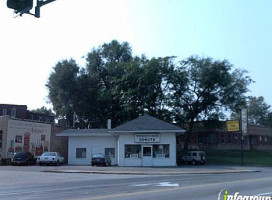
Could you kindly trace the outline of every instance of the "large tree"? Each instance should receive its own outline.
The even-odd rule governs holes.
[[[77,78],[79,70],[79,68],[75,61],[72,59],[68,60],[64,60],[57,63],[49,77],[48,81],[46,85],[49,91],[48,97],[52,104],[57,116],[60,116],[66,118],[69,123],[72,124],[73,120],[74,110],[74,99],[76,92]]]
[[[246,104],[243,108],[246,108],[248,112],[248,123],[254,125],[258,125],[271,126],[272,124],[272,115],[271,106],[267,104],[262,96],[258,97],[257,97],[252,96],[248,97]],[[232,114],[232,118],[237,119],[241,118],[240,117],[240,112],[233,112]]]
[[[193,56],[180,62],[180,66],[175,71],[175,75],[173,76],[172,87],[174,106],[173,108],[177,117],[176,120],[183,120],[189,122],[189,126],[186,137],[184,148],[187,151],[195,119],[210,119],[219,118],[224,116],[224,111],[228,109],[236,110],[245,104],[245,95],[248,90],[247,86],[252,80],[247,76],[245,76],[246,71],[237,70],[233,70],[233,66],[226,60],[221,61],[219,60],[214,60],[210,58],[204,58]]]
[[[72,125],[74,113],[76,114],[79,127],[85,127],[90,124],[93,127],[104,127],[107,119],[112,119],[113,125],[116,126],[134,118],[143,113],[147,113],[158,118],[172,122],[190,122],[188,136],[186,141],[189,142],[191,130],[196,119],[217,119],[223,116],[224,109],[229,109],[233,110],[238,109],[245,104],[245,98],[244,94],[248,91],[247,86],[251,81],[250,77],[245,76],[246,71],[235,70],[231,64],[226,60],[220,61],[215,61],[210,58],[191,57],[182,61],[178,64],[173,57],[156,58],[148,59],[144,56],[140,57],[133,57],[131,47],[127,42],[120,43],[114,39],[112,42],[103,44],[97,48],[92,49],[86,56],[86,67],[79,68],[74,60],[65,60],[60,62],[54,67],[47,84],[49,91],[49,98],[52,103],[57,116],[64,116]]]

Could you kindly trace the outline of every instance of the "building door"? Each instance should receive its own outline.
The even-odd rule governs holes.
[[[152,146],[142,146],[142,150],[143,154],[142,159],[142,166],[152,166]]]

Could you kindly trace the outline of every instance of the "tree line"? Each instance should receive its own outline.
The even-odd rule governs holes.
[[[49,92],[48,97],[57,116],[65,118],[72,127],[74,118],[76,115],[76,126],[80,128],[100,128],[105,126],[107,119],[111,119],[114,127],[136,118],[141,114],[146,113],[163,120],[170,122],[174,122],[179,124],[185,122],[189,123],[188,133],[192,130],[194,121],[199,120],[212,120],[224,119],[227,112],[237,113],[242,108],[247,107],[249,101],[247,96],[249,84],[253,82],[251,78],[247,75],[247,71],[235,68],[228,60],[215,60],[209,57],[192,56],[179,62],[176,57],[162,57],[149,59],[143,55],[141,56],[134,56],[130,45],[126,42],[121,43],[115,40],[105,44],[93,49],[85,56],[86,64],[84,67],[78,65],[74,59],[62,60],[55,65],[46,85]]]

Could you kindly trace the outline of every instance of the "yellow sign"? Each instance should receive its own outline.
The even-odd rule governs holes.
[[[232,121],[227,121],[227,132],[239,132],[240,131],[239,120],[230,120]]]

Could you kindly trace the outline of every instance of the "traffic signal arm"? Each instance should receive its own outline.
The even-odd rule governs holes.
[[[15,13],[25,13],[32,9],[33,5],[33,0],[7,0],[7,7],[13,9],[14,9]]]
[[[56,0],[45,0],[47,1],[41,0],[37,0],[37,4],[35,8],[35,14],[30,13],[29,11],[32,9],[33,5],[33,0],[7,0],[7,7],[13,9],[16,14],[19,13],[21,17],[24,13],[33,15],[38,18],[40,17],[40,7],[44,6],[45,5],[54,1]]]

